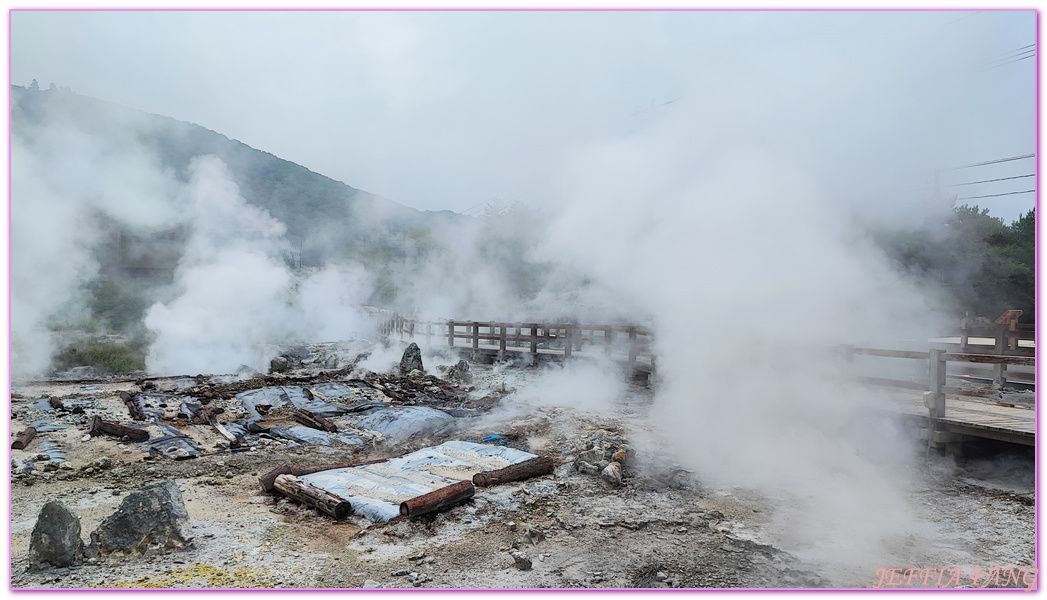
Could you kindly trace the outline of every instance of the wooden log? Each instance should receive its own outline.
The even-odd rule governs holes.
[[[35,428],[30,426],[23,431],[17,434],[11,446],[12,449],[24,449],[37,433]]]
[[[59,410],[65,410],[65,407],[63,403],[59,398],[53,396],[49,398],[49,404],[52,409]]]
[[[219,422],[215,421],[212,424],[219,434],[227,440],[230,444],[231,449],[239,448],[242,444],[241,440],[233,434]]]
[[[149,440],[149,433],[144,430],[126,426],[103,420],[100,416],[96,415],[92,418],[90,433],[93,436],[102,433],[121,438],[125,436],[136,442],[143,442]]]
[[[555,464],[551,458],[539,456],[501,469],[475,474],[472,479],[473,485],[483,487],[517,481],[554,472]]]
[[[476,491],[471,481],[462,481],[408,500],[400,504],[400,515],[410,517],[416,517],[462,501],[472,497]]]
[[[310,411],[303,409],[298,409],[290,416],[293,420],[303,425],[314,429],[331,432],[336,432],[337,428],[335,424],[328,419],[316,416]]]
[[[389,459],[373,459],[373,460],[328,464],[292,467],[285,464],[280,465],[268,472],[257,478],[263,491],[267,493],[272,493],[276,477],[282,474],[290,474],[298,477],[322,471],[355,467],[379,463],[384,462]]]
[[[119,395],[128,411],[131,418],[136,421],[141,421],[145,420],[145,416],[131,394],[125,391],[120,391]]]
[[[302,503],[315,508],[338,519],[343,519],[352,514],[352,507],[348,501],[334,494],[308,483],[300,481],[296,476],[288,474],[281,474],[275,478],[274,488],[281,493]]]

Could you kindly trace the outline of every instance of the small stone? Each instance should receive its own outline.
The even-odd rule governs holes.
[[[110,467],[112,463],[111,459],[107,456],[103,456],[91,462],[91,466],[95,467],[95,468],[104,470]]]
[[[614,485],[622,485],[622,471],[621,464],[615,461],[610,463],[601,473],[601,478],[605,481]]]
[[[406,569],[400,569],[391,572],[391,576],[396,577],[406,576],[410,574],[411,572],[410,570]]]
[[[86,434],[80,438],[82,442],[87,442],[91,440],[92,438],[93,437],[89,434]]]
[[[664,572],[659,571],[656,575],[656,579],[659,581],[664,581],[668,578],[668,574]]]
[[[382,584],[374,580],[368,579],[364,581],[362,588],[381,588]]]
[[[525,571],[532,569],[532,561],[524,552],[517,551],[510,553],[514,560],[514,566],[519,570]]]
[[[234,477],[234,473],[232,471],[228,471],[224,474],[227,479],[231,479]]]
[[[113,489],[115,490],[112,490],[112,495],[115,496],[119,496],[121,493],[121,491],[117,489]]]
[[[510,532],[511,531],[516,531],[517,527],[517,523],[511,521],[506,524],[506,525]]]
[[[281,356],[277,356],[272,359],[270,365],[270,371],[271,373],[287,371],[290,366],[289,360],[285,357]]]
[[[50,461],[50,456],[45,453],[39,453],[33,456],[33,461],[43,462]]]
[[[64,462],[60,463],[59,468],[65,470],[74,470],[74,467],[72,463],[68,461],[62,461]]]

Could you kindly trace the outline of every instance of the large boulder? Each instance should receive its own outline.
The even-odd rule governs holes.
[[[407,375],[414,370],[418,370],[424,372],[424,367],[422,361],[420,348],[413,341],[406,349],[403,354],[399,367],[401,374]]]
[[[31,535],[29,551],[30,569],[39,569],[69,567],[80,563],[83,557],[84,545],[81,539],[81,526],[79,518],[58,501],[50,501],[43,506]]]
[[[174,482],[169,479],[163,482],[147,486],[126,496],[118,510],[103,521],[91,535],[91,550],[103,554],[114,552],[139,552],[144,553],[155,550],[185,549],[192,540],[187,512],[180,491]]]

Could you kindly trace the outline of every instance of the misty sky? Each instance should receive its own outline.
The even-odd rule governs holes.
[[[938,169],[1035,153],[1035,60],[1021,50],[1035,43],[1035,12],[969,11],[917,12],[238,12],[18,11],[11,13],[11,83],[70,86],[75,92],[200,125],[333,178],[415,208],[466,211],[490,200],[542,202],[578,148],[624,139],[675,119],[696,131],[738,123],[753,144],[807,163],[826,181],[839,178],[844,189],[891,182],[905,190],[934,181],[928,174]],[[942,173],[942,186],[1033,174],[1034,161],[1023,160]],[[1033,193],[972,200],[1009,222],[1034,206]],[[944,189],[965,198],[1034,188],[1032,177]],[[826,152],[834,144],[848,150]]]

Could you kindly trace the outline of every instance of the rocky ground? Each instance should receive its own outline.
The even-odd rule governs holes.
[[[634,384],[596,414],[572,406],[526,405],[519,392],[550,369],[473,364],[467,375],[447,369],[458,357],[426,357],[430,375],[400,376],[396,368],[365,370],[366,361],[338,359],[331,347],[311,347],[270,375],[144,379],[54,380],[16,384],[12,397],[12,431],[16,433],[35,423],[42,431],[22,450],[12,450],[11,561],[14,588],[374,588],[720,588],[872,587],[878,583],[877,567],[1026,566],[1034,565],[1035,521],[1031,456],[1004,450],[979,459],[914,461],[909,503],[938,533],[934,540],[900,539],[892,563],[845,567],[811,559],[780,541],[775,514],[788,499],[737,488],[716,490],[676,463],[646,416],[653,392],[643,384]],[[511,446],[555,459],[554,474],[477,490],[473,499],[439,512],[377,524],[355,515],[341,521],[259,488],[258,477],[278,465],[323,464],[392,457],[450,439],[479,440],[495,435]],[[300,386],[312,389],[329,382],[351,383],[364,399],[390,406],[425,405],[455,415],[454,426],[404,437],[357,430],[359,443],[307,443],[274,435],[246,435],[242,447],[234,447],[212,427],[177,415],[174,402],[165,407],[165,422],[190,436],[201,456],[189,458],[148,451],[148,444],[88,433],[92,416],[134,425],[119,392],[164,394],[210,401],[216,422],[230,424],[245,414],[234,394],[267,386]],[[171,479],[182,493],[192,539],[189,547],[99,554],[71,567],[33,569],[29,559],[30,537],[44,503],[57,499],[80,519],[84,540],[137,489]],[[624,465],[621,482],[600,473],[618,451]],[[277,410],[264,421],[274,426],[288,419]],[[148,426],[155,438],[164,432]]]

